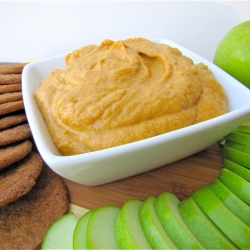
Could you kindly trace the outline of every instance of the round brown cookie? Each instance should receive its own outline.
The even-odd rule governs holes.
[[[19,101],[23,99],[22,94],[22,92],[11,92],[13,93],[8,93],[0,94],[0,104],[6,103],[10,102]]]
[[[15,83],[17,84],[2,85],[0,85],[0,94],[5,93],[17,92],[22,90],[22,85],[19,83]]]
[[[5,146],[9,144],[24,140],[25,139],[31,138],[32,134],[28,123],[24,124],[18,125],[9,129],[7,129],[0,131],[0,146]]]
[[[26,115],[23,110],[22,112],[17,112],[10,115],[10,114],[0,117],[0,130],[2,130],[19,124],[27,121],[27,119]]]
[[[24,67],[27,64],[25,63],[0,63],[0,74],[17,74],[22,73],[22,71]]]
[[[15,201],[7,205],[0,208],[0,244],[2,249],[40,249],[43,238],[50,225],[60,217],[68,212],[69,204],[68,192],[62,178],[57,175],[53,172],[48,167],[44,166],[42,171],[35,185],[27,194]]]
[[[0,148],[0,170],[7,167],[16,162],[21,160],[25,157],[31,152],[33,145],[31,141],[30,140],[26,140],[19,143],[12,144],[5,147]],[[0,184],[1,186],[1,182]],[[0,198],[1,200],[1,196]]]
[[[4,75],[0,75],[0,84],[8,84],[21,83],[22,74],[6,74]]]
[[[0,171],[0,188],[1,192],[0,201],[0,207],[10,203],[16,200],[24,195],[30,191],[35,184],[37,179],[42,171],[43,165],[43,161],[41,157],[38,153],[31,152],[28,156],[5,169]]]
[[[2,115],[14,112],[20,110],[24,110],[24,104],[23,100],[19,100],[21,101],[15,101],[2,104],[0,104],[0,115]]]

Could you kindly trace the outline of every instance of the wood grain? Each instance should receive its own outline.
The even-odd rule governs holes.
[[[182,200],[189,196],[193,191],[202,186],[211,182],[217,177],[222,166],[222,157],[221,155],[222,147],[218,142],[207,149],[194,155],[179,161],[142,174],[99,186],[86,186],[64,179],[69,191],[70,197],[70,202],[75,205],[88,209],[93,209],[103,205],[111,204],[114,205],[122,206],[126,200],[134,198],[145,200],[149,196],[153,195],[157,196],[165,191],[169,191],[175,193],[180,200]]]

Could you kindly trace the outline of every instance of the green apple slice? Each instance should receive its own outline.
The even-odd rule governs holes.
[[[118,249],[118,246],[116,241],[114,229],[115,223],[115,221],[120,211],[120,207],[111,205],[107,205],[99,208],[95,210],[89,219],[87,229],[86,244],[88,249]]]
[[[248,125],[241,125],[239,126],[234,130],[241,133],[250,134],[250,126]]]
[[[143,201],[135,199],[132,199],[125,202],[121,209],[121,211],[118,216],[115,223],[115,233],[118,245],[120,249],[151,249],[151,247],[147,239],[142,230],[142,229],[139,218],[139,212],[140,208],[143,203]]]
[[[179,213],[178,209],[179,199],[173,194],[168,192],[164,192],[164,193],[158,196],[155,201],[155,208],[157,215],[165,230],[172,240],[176,246],[180,249],[204,249],[200,243],[191,232],[183,220]]]
[[[234,149],[230,147],[224,146],[222,152],[222,157],[232,161],[244,167],[249,168],[250,168],[250,154],[245,153],[238,150]]]
[[[178,206],[179,211],[184,221],[190,230],[193,234],[206,249],[235,249],[237,248],[225,235],[208,217],[196,203],[192,197],[188,197],[188,198],[180,202]]]
[[[248,181],[250,181],[250,169],[245,168],[238,164],[227,159],[224,159],[223,162],[223,167],[227,168],[228,169],[236,174],[240,176],[244,179]]]
[[[235,141],[236,142],[246,145],[250,146],[250,135],[235,131],[234,131],[230,133],[224,138],[227,140]]]
[[[249,227],[250,227],[250,207],[244,202],[240,199],[225,186],[217,179],[211,183],[211,188],[212,190],[216,195],[231,211]]]
[[[224,145],[228,147],[230,147],[237,150],[245,153],[250,154],[250,146],[246,145],[233,141],[229,140],[225,140],[225,144]]]
[[[238,175],[229,170],[225,168],[223,168],[220,172],[218,179],[230,190],[237,196],[245,202],[250,205],[250,182],[247,181]]]
[[[75,227],[78,221],[76,217],[73,212],[71,212],[64,215],[54,222],[49,228],[46,233],[42,243],[41,249],[73,249],[73,235]]]
[[[250,249],[250,228],[245,224],[225,206],[214,193],[209,185],[206,185],[194,191],[191,195],[200,207],[207,215],[233,243],[242,249]]]
[[[156,198],[157,197],[151,196],[143,202],[140,208],[139,213],[139,217],[142,229],[145,235],[153,249],[174,249],[178,248],[176,246],[167,234],[162,225],[156,213],[154,205]]]
[[[76,249],[87,249],[86,240],[87,232],[87,228],[90,216],[93,214],[94,210],[91,210],[89,211],[83,215],[81,217],[76,225],[73,236],[73,248]]]

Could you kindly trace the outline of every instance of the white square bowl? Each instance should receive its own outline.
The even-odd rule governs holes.
[[[28,121],[37,147],[42,157],[49,167],[57,173],[69,180],[90,186],[99,185],[142,173],[165,165],[189,156],[205,149],[221,139],[250,117],[250,90],[232,77],[219,68],[203,58],[179,45],[168,40],[159,38],[151,40],[158,43],[164,43],[177,48],[185,55],[191,58],[196,63],[202,62],[208,66],[222,86],[228,98],[228,104],[229,112],[219,117],[214,118],[207,121],[150,138],[120,146],[89,153],[72,156],[61,156],[53,143],[44,120],[34,98],[34,92],[40,85],[41,80],[48,76],[51,71],[57,68],[62,70],[65,66],[64,55],[65,54],[30,63],[25,66],[22,74],[23,98]]]

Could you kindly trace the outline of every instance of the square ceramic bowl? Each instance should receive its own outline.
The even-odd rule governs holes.
[[[202,62],[208,66],[222,86],[228,97],[229,112],[225,115],[197,124],[171,132],[136,142],[124,145],[89,153],[72,156],[62,156],[58,151],[54,145],[43,118],[35,101],[34,96],[35,90],[39,87],[41,80],[45,78],[54,68],[63,69],[65,65],[64,58],[65,54],[30,63],[24,68],[22,76],[23,92],[23,97],[28,120],[37,147],[42,157],[50,168],[60,175],[72,181],[91,186],[103,184],[131,176],[160,167],[194,154],[207,148],[221,139],[250,117],[250,90],[213,64],[194,53],[166,39],[152,39],[152,41],[159,43],[165,43],[177,48],[185,55],[191,58],[195,63]]]

